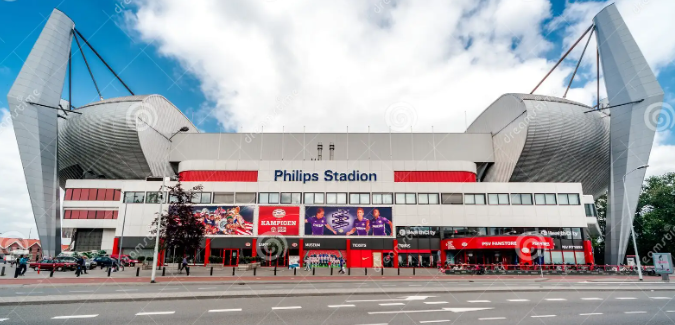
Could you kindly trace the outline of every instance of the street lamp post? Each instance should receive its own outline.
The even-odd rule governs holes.
[[[624,200],[626,203],[627,210],[630,215],[630,220],[632,239],[634,248],[634,252],[636,257],[638,273],[639,277],[639,281],[643,281],[643,277],[641,269],[641,264],[637,246],[636,237],[633,224],[634,216],[634,212],[630,210],[630,206],[628,202],[626,189],[625,185],[626,177],[631,173],[637,170],[642,169],[649,167],[649,165],[642,165],[624,174],[623,178]]]
[[[125,226],[125,225],[128,203],[126,200],[126,193],[128,192],[125,192],[121,194],[125,205],[125,209],[124,213],[123,222],[119,243],[118,250],[118,254],[117,259],[118,257],[118,263],[122,265],[122,269],[124,272],[124,265],[122,261],[122,256],[123,238]]]
[[[160,194],[159,213],[158,218],[156,238],[153,257],[153,263],[158,263],[158,255],[159,251],[160,235],[162,216],[163,212],[162,208],[162,204],[164,200],[164,191],[166,184],[166,177],[162,177],[162,185],[160,188]],[[151,276],[151,283],[156,283],[156,277],[157,265],[153,265]]]

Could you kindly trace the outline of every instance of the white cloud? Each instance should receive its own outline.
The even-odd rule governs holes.
[[[657,132],[655,137],[654,146],[653,146],[649,161],[649,167],[646,173],[646,177],[660,175],[669,172],[675,172],[675,145],[666,143],[667,139],[672,138],[674,132],[670,131],[666,131],[662,132]]]

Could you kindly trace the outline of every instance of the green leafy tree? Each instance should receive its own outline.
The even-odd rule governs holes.
[[[601,234],[605,234],[606,224],[607,200],[607,194],[603,194],[595,200],[595,204],[597,212],[597,219]],[[605,248],[605,242],[603,236],[598,236],[591,239],[594,250],[595,263],[600,265],[605,264],[604,260]]]
[[[634,220],[634,225],[639,254],[642,263],[648,265],[652,265],[651,254],[659,252],[663,253],[668,252],[675,253],[675,173],[671,172],[660,176],[653,176],[648,178],[643,185],[642,192],[639,199],[637,209]],[[633,250],[632,241],[629,241],[628,254],[632,254]]]
[[[160,236],[161,241],[160,248],[163,250],[167,249],[171,251],[175,249],[178,251],[188,252],[195,252],[200,246],[201,242],[205,235],[205,227],[203,223],[194,216],[192,208],[192,199],[197,193],[201,193],[202,189],[201,185],[196,186],[188,190],[183,189],[180,182],[174,186],[168,186],[168,192],[170,200],[168,212],[162,216]],[[156,217],[152,224],[154,228],[151,232],[156,235],[158,219]]]

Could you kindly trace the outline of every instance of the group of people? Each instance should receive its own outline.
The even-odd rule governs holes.
[[[17,266],[15,270],[15,274],[14,278],[16,278],[19,276],[24,276],[26,272],[29,262],[29,258],[24,256],[25,255],[21,255],[15,262],[12,262],[12,264],[16,263]]]
[[[304,262],[305,270],[308,271],[316,267],[339,267],[339,272],[337,273],[344,274],[345,272],[344,270],[346,262],[343,257],[338,257],[334,255],[324,254],[313,255],[309,255],[305,257]]]
[[[195,213],[195,217],[205,225],[205,235],[252,235],[252,223],[247,222],[240,213],[240,207],[234,207],[229,209],[218,207],[212,214],[207,207],[202,209],[202,210]]]

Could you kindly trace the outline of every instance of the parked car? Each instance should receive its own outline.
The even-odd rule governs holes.
[[[77,268],[77,264],[73,262],[66,261],[55,259],[44,259],[38,262],[33,262],[29,264],[29,267],[34,269],[35,271],[40,270],[46,270],[67,271],[73,271]]]
[[[101,256],[94,258],[94,263],[95,261],[96,265],[102,267],[100,268],[112,266],[116,263],[116,259],[105,256]]]
[[[122,255],[121,260],[124,266],[130,266],[132,267],[139,263],[139,261],[135,259],[133,259],[128,255]],[[109,257],[116,259],[118,258],[118,254],[113,254]]]
[[[65,256],[62,256],[55,258],[56,260],[70,262],[78,264],[77,263],[77,257]],[[83,257],[85,261],[85,267],[88,269],[92,269],[96,267],[96,262],[92,261],[94,260],[89,258]]]

